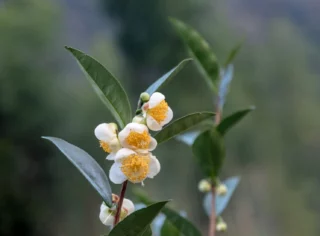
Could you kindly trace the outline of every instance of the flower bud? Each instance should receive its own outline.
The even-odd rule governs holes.
[[[116,150],[116,151],[120,149],[121,147],[120,143],[118,138],[114,138],[110,143],[110,147],[112,150]]]
[[[212,187],[210,182],[208,180],[204,179],[200,181],[198,185],[198,188],[200,192],[208,192],[210,191]]]
[[[141,101],[146,102],[148,102],[150,98],[150,95],[146,92],[142,92],[144,93],[141,93],[140,97]]]
[[[227,225],[225,221],[224,222],[222,218],[220,218],[217,223],[216,226],[216,230],[219,232],[223,232],[227,231]]]
[[[219,184],[216,189],[217,196],[218,195],[225,195],[226,194],[228,190],[226,185],[224,184]]]
[[[145,126],[146,122],[146,121],[144,117],[139,115],[137,116],[135,116],[132,121],[133,123],[144,124]]]

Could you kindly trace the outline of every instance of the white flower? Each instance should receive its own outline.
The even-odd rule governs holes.
[[[144,154],[138,153],[126,148],[121,148],[117,153],[115,159],[115,163],[111,167],[109,173],[109,177],[112,182],[116,184],[120,184],[127,180],[133,183],[139,183],[144,181],[147,177],[152,178],[157,175],[160,171],[160,164],[156,157],[150,153]]]
[[[116,208],[114,209],[110,209],[104,202],[101,204],[99,217],[101,221],[104,225],[111,226],[113,225],[116,212]],[[133,212],[134,212],[135,208],[135,207],[131,200],[124,198],[120,215],[120,221]],[[113,203],[118,203],[119,199],[119,198],[117,195],[113,194],[112,193]]]
[[[143,153],[148,153],[148,151],[151,151],[155,149],[157,145],[157,141],[149,134],[149,131],[146,125],[135,123],[130,123],[126,125],[126,127],[120,132],[119,133],[119,139],[122,146],[123,147],[127,148]]]
[[[110,153],[107,157],[108,160],[114,160],[115,155],[117,151],[121,148],[117,135],[117,128],[116,124],[112,123],[106,124],[108,123],[102,123],[96,127],[94,133],[98,140],[100,140],[100,145],[105,152]]]
[[[158,92],[154,92],[151,96],[149,101],[143,105],[142,109],[146,118],[147,126],[148,126],[150,130],[157,131],[161,130],[163,126],[167,124],[171,121],[173,117],[173,113],[171,109],[165,100],[165,96]]]

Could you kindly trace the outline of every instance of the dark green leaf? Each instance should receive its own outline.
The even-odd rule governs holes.
[[[145,91],[150,94],[150,95],[159,90],[166,84],[183,69],[185,65],[191,61],[193,60],[190,58],[182,61],[175,67],[168,72],[156,81],[151,85],[150,84],[149,88]]]
[[[223,136],[229,129],[237,123],[250,112],[254,110],[256,108],[254,107],[250,107],[250,108],[238,111],[227,117],[223,119],[221,123],[216,127],[217,131]]]
[[[239,52],[241,48],[243,43],[242,42],[238,44],[230,51],[230,52],[226,61],[224,65],[226,66],[224,67],[226,67],[233,62],[234,59]]]
[[[182,216],[178,213],[171,209],[167,207],[162,208],[162,213],[164,213],[167,218],[166,219],[181,233],[186,236],[201,236],[201,234],[197,228],[187,219]],[[134,193],[141,202],[145,204],[151,204],[152,202],[153,201],[149,200],[145,193],[141,191],[135,189]]]
[[[162,201],[164,202],[159,202],[151,205],[145,208],[143,208],[131,214],[122,221],[116,225],[110,233],[109,236],[130,236],[145,235],[145,232],[153,220],[163,208],[168,201]]]
[[[107,206],[112,207],[112,191],[107,177],[104,171],[94,159],[87,153],[83,150],[78,147],[71,144],[61,139],[52,137],[42,137],[48,140],[55,144],[58,148],[85,177],[96,190],[100,195],[103,199]]]
[[[175,226],[174,227],[170,221],[166,219],[164,222],[164,223],[161,229],[161,236],[178,236],[182,235],[180,233]]]
[[[240,177],[232,177],[222,182],[227,186],[228,192],[224,195],[217,195],[216,198],[216,214],[217,216],[221,215],[224,210],[227,206],[236,188],[239,183],[240,179]],[[211,193],[207,193],[205,197],[203,202],[203,206],[207,215],[210,216],[211,214],[211,209],[212,193],[210,192]]]
[[[214,127],[200,134],[194,142],[192,149],[195,156],[206,177],[210,177],[214,180],[218,175],[223,163],[225,156],[225,148],[223,140],[220,134],[216,131],[215,127]]]
[[[189,129],[199,124],[205,120],[213,117],[215,114],[211,112],[197,112],[199,113],[188,114],[190,115],[185,116],[174,121],[167,126],[165,127],[159,132],[155,135],[155,138],[159,144],[168,140],[174,137],[179,134],[184,132]]]
[[[197,63],[205,77],[206,80],[209,86],[213,91],[217,91],[217,82],[219,78],[219,65],[217,59],[215,55],[212,51],[209,45],[203,37],[199,33],[189,26],[180,21],[176,19],[170,19],[171,22],[175,30],[180,36],[186,45],[191,55],[195,58]]]
[[[152,231],[150,225],[147,227],[146,227],[145,231],[138,236],[152,236]]]
[[[131,111],[131,107],[129,102],[128,97],[120,83],[109,71],[96,60],[80,51],[77,50],[70,47],[66,47],[67,50],[71,52],[78,62],[85,73],[89,81],[98,95],[102,101],[107,107],[115,118],[119,124],[122,129],[127,123],[131,122],[132,117]]]

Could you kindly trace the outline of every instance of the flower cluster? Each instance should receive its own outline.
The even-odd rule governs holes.
[[[95,135],[100,142],[101,148],[109,154],[106,159],[114,162],[109,172],[109,177],[112,182],[116,184],[120,184],[127,180],[133,183],[142,183],[147,178],[152,178],[158,174],[160,170],[160,164],[157,158],[151,153],[157,146],[157,141],[150,135],[149,130],[156,131],[161,130],[163,126],[170,122],[173,116],[173,112],[165,100],[165,96],[159,92],[155,92],[150,96],[144,92],[141,96],[142,105],[141,113],[134,118],[132,122],[126,125],[124,129],[118,132],[116,123],[104,123],[97,126],[95,130]]]

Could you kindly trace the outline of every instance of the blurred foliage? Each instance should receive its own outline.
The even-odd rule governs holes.
[[[92,26],[88,23],[90,15],[83,15],[80,9],[84,1],[67,1],[70,5],[48,0],[17,0],[0,2],[0,197],[0,235],[8,236],[17,235],[98,235],[106,231],[97,218],[101,200],[75,169],[51,146],[39,139],[43,135],[58,136],[84,148],[105,167],[104,157],[93,135],[93,130],[96,125],[111,118],[73,61],[63,48],[64,44],[75,45],[92,53],[120,78],[125,78],[124,85],[130,89],[130,96],[137,99],[140,93],[153,81],[174,66],[187,55],[182,43],[176,35],[167,20],[167,16],[177,17],[198,30],[208,41],[222,63],[230,50],[245,37],[245,43],[234,63],[234,78],[225,111],[225,116],[249,104],[255,104],[257,110],[231,131],[227,141],[227,165],[223,172],[227,176],[233,174],[242,175],[242,181],[230,206],[223,215],[228,224],[229,232],[224,235],[262,236],[267,235],[284,236],[319,235],[320,205],[318,199],[320,193],[319,154],[320,128],[319,39],[318,15],[312,1],[269,0],[262,4],[252,0],[230,1],[195,1],[101,0],[101,25],[91,29],[94,35],[78,35],[79,24],[86,29]],[[153,182],[146,181],[146,188],[156,200],[172,198],[176,208],[187,210],[189,219],[201,226],[207,225],[207,218],[202,209],[202,196],[197,193],[197,183],[201,178],[200,171],[195,168],[191,151],[183,144],[171,140],[155,154],[161,156],[162,171]],[[194,66],[189,66],[163,91],[177,118],[190,112],[211,109],[209,90]],[[71,13],[69,8],[79,10]]]

